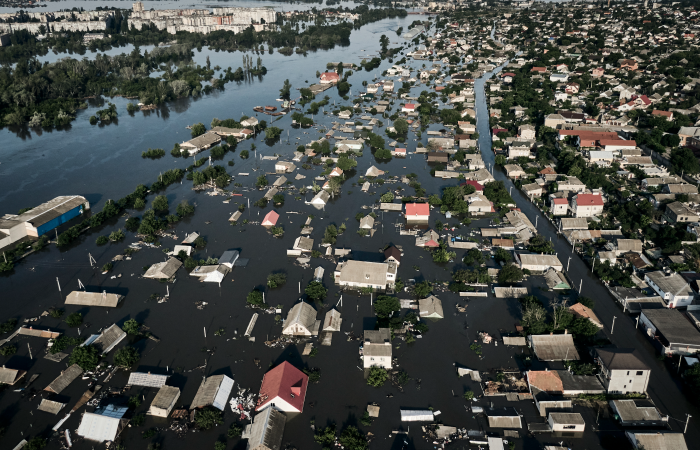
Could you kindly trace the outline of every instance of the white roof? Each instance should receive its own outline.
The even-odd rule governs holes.
[[[116,438],[120,427],[121,417],[114,417],[86,412],[83,416],[81,423],[76,433],[86,439],[99,442],[112,441]]]

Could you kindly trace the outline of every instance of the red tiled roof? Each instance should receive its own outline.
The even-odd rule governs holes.
[[[473,186],[476,190],[477,191],[483,191],[484,187],[478,182],[474,180],[467,180],[463,183],[461,183],[462,186],[469,185]]]
[[[426,203],[406,203],[406,217],[417,216],[425,216],[429,215],[429,205]]]
[[[407,103],[404,107],[404,108],[409,109],[415,109],[415,104],[411,103]]]
[[[554,198],[553,200],[552,198],[552,203],[557,204],[568,204],[568,203],[567,199],[563,198]]]
[[[340,77],[338,73],[332,72],[326,72],[322,73],[320,78],[323,80],[339,80]]]
[[[545,167],[544,169],[539,172],[539,174],[557,174],[555,170],[553,168],[549,167]]]
[[[533,370],[527,372],[527,376],[529,384],[543,391],[552,393],[563,392],[563,383],[557,372],[553,371],[531,371]]]
[[[574,197],[575,203],[576,201],[577,206],[603,206],[604,204],[602,196],[595,194],[578,194]]]
[[[636,146],[636,141],[634,140],[624,140],[618,139],[610,140],[606,139],[602,139],[600,140],[599,141],[599,145],[602,146],[608,145],[627,146]]]
[[[672,117],[673,113],[674,112],[669,111],[653,110],[652,113],[652,115],[668,117]]]
[[[270,225],[274,226],[279,218],[279,214],[272,210],[265,216],[262,222],[262,225]]]
[[[276,398],[282,399],[300,412],[302,412],[308,383],[308,376],[286,361],[271,370],[264,375],[256,408],[257,411],[262,410],[269,402],[274,402]]]

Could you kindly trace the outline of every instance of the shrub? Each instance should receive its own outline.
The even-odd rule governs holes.
[[[248,304],[255,306],[262,307],[264,304],[263,295],[259,290],[255,289],[254,290],[250,292],[247,296],[246,300]]]
[[[78,327],[82,324],[83,320],[83,317],[81,313],[76,312],[67,316],[66,321],[65,319],[66,323],[69,327]]]
[[[307,287],[305,288],[305,292],[308,297],[314,300],[320,300],[326,297],[327,290],[320,281],[311,281]]]
[[[5,356],[9,356],[14,355],[17,351],[17,346],[15,345],[5,345],[7,346],[0,347],[0,355]]]
[[[123,324],[122,329],[125,332],[130,335],[136,335],[140,334],[140,324],[134,319],[129,319]]]
[[[96,240],[96,244],[100,246],[107,244],[109,242],[109,238],[106,236],[99,236]]]
[[[117,366],[128,369],[139,361],[140,355],[138,351],[133,347],[123,347],[116,352],[114,358],[114,362]]]
[[[71,354],[69,361],[71,365],[76,364],[81,367],[85,371],[94,371],[99,362],[99,351],[92,344],[80,347],[76,347]]]
[[[268,275],[267,280],[267,285],[268,287],[273,289],[285,284],[286,280],[286,274],[282,273],[273,273]]]
[[[385,368],[377,367],[372,367],[369,372],[369,375],[367,379],[367,384],[374,387],[382,387],[388,378],[388,373]]]
[[[227,436],[230,438],[234,438],[238,437],[242,435],[243,429],[237,422],[233,422],[230,426],[227,432]]]
[[[223,423],[222,415],[220,411],[212,407],[207,407],[196,412],[195,419],[195,424],[199,429],[204,430],[208,430],[215,426]]]
[[[474,392],[470,390],[464,393],[463,396],[465,400],[469,401],[473,400],[474,396]]]

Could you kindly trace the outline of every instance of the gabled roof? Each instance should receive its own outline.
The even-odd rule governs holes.
[[[406,217],[425,216],[429,215],[429,203],[406,203]]]
[[[577,194],[574,198],[577,206],[603,206],[604,204],[603,200],[601,195],[593,194]]]
[[[599,362],[603,364],[608,370],[649,370],[648,366],[637,357],[635,349],[631,348],[600,348],[595,350],[597,354]]]
[[[401,257],[401,251],[396,247],[392,245],[392,246],[388,247],[384,252],[384,256],[387,260],[389,257],[393,257],[396,261],[400,263]]]
[[[171,257],[168,261],[155,264],[150,267],[144,275],[144,278],[164,279],[168,279],[172,277],[182,265],[182,262],[175,258]]]
[[[74,364],[68,368],[64,371],[53,381],[44,389],[46,390],[58,394],[69,385],[73,381],[84,372],[77,364]]]
[[[274,402],[277,397],[283,400],[302,413],[304,404],[308,382],[308,376],[288,362],[285,361],[265,374],[261,386],[257,404],[256,411],[260,411],[269,403]]]
[[[122,340],[126,337],[126,333],[118,325],[114,324],[102,332],[91,344],[96,347],[101,354],[107,353]]]
[[[290,309],[284,324],[283,334],[291,327],[295,325],[300,325],[310,331],[312,331],[316,321],[317,311],[309,304],[303,301],[296,304]]]
[[[132,372],[129,377],[127,385],[134,386],[140,386],[160,388],[165,384],[168,378],[168,375],[153,374],[149,373],[139,372]]]
[[[213,406],[223,411],[226,402],[233,386],[233,380],[225,375],[214,375],[202,381],[193,401],[190,407],[192,409],[208,406]]]
[[[270,210],[272,211],[268,212],[261,223],[263,226],[268,225],[274,226],[276,224],[280,214],[276,213],[274,210]]]

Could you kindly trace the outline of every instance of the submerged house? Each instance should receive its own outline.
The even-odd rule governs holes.
[[[256,411],[261,411],[265,409],[275,409],[286,412],[303,412],[303,408],[308,384],[308,376],[288,362],[286,361],[269,371],[264,375],[257,402]]]
[[[87,440],[97,442],[114,441],[116,438],[127,425],[130,420],[123,418],[128,410],[127,406],[106,405],[108,406],[99,408],[93,413],[88,412],[84,413],[79,427],[76,433]]]
[[[189,409],[202,408],[208,406],[212,406],[222,411],[224,410],[229,396],[234,384],[233,380],[225,375],[215,375],[207,378],[203,379],[192,403]]]
[[[124,298],[124,296],[117,294],[109,294],[104,291],[100,293],[98,292],[72,291],[66,298],[65,303],[67,305],[93,306],[110,307],[116,307]]]
[[[98,334],[90,336],[81,346],[91,345],[98,349],[99,353],[103,355],[108,353],[127,336],[127,333],[122,330],[118,325],[114,324]]]
[[[309,304],[303,301],[294,305],[289,311],[287,318],[284,322],[283,335],[294,336],[314,336],[318,335],[321,321],[316,319],[317,311]]]
[[[177,271],[182,265],[181,261],[175,258],[171,257],[168,261],[154,264],[148,269],[144,275],[144,278],[159,279],[169,279],[173,277]]]
[[[420,317],[430,318],[435,319],[440,319],[444,318],[444,314],[442,305],[441,300],[436,297],[432,295],[427,298],[418,300]]]
[[[249,440],[245,450],[280,450],[285,427],[286,417],[284,413],[272,407],[268,407],[256,415],[253,419],[252,423],[246,426],[241,438]]]
[[[180,391],[177,387],[162,385],[151,404],[147,413],[149,415],[160,417],[167,418],[175,405],[180,396]]]

